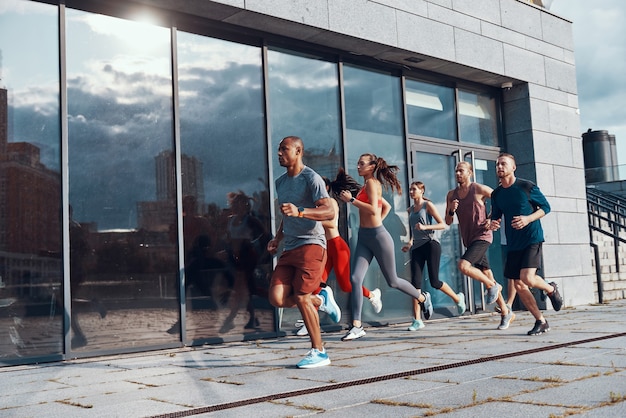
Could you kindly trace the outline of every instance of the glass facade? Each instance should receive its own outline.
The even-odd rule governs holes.
[[[362,183],[356,170],[358,158],[365,153],[371,153],[385,159],[389,165],[395,165],[400,168],[398,175],[404,194],[399,195],[383,188],[383,196],[393,208],[383,222],[384,225],[394,239],[396,268],[400,277],[409,278],[406,254],[401,251],[404,242],[408,241],[408,220],[407,213],[406,152],[403,128],[403,115],[401,93],[401,78],[395,75],[344,64],[343,69],[345,99],[347,172]],[[384,314],[391,319],[406,316],[410,311],[410,297],[390,289],[377,266],[377,262],[373,261],[365,276],[364,286],[371,290],[380,288],[382,295]],[[358,210],[349,209],[350,240],[351,250],[355,249],[359,226],[359,217]],[[363,321],[374,320],[376,316],[369,303],[364,303]]]
[[[299,54],[281,49],[269,49],[267,54],[268,70],[268,111],[270,138],[270,158],[274,180],[284,173],[286,169],[277,163],[277,152],[280,141],[285,137],[294,135],[302,138],[305,150],[303,160],[305,164],[313,169],[320,175],[333,179],[342,163],[341,118],[340,110],[338,65],[312,55]],[[286,309],[281,316],[285,327],[290,327],[299,317],[298,309]],[[277,207],[273,209],[276,217],[275,227],[280,224],[281,214]],[[333,271],[326,282],[337,290]],[[323,325],[329,321],[326,315],[319,315]],[[337,291],[338,301],[343,296]],[[341,219],[343,231],[344,215]],[[275,194],[272,201],[276,201]]]
[[[180,125],[183,237],[186,305],[187,340],[194,341],[224,339],[229,335],[274,330],[273,310],[266,300],[271,261],[264,247],[269,239],[270,223],[267,153],[265,129],[262,53],[261,48],[224,41],[178,31],[177,37]],[[180,323],[174,323],[168,332],[176,334]]]
[[[408,129],[410,134],[447,140],[457,140],[457,128],[455,118],[455,96],[454,89],[449,87],[422,82],[414,80],[407,80],[405,97]]]
[[[498,134],[498,125],[496,99],[493,94],[482,92],[472,92],[459,89],[458,94],[458,107],[460,139],[463,142],[474,144],[496,147],[499,145]]]
[[[169,238],[169,226],[176,224],[175,195],[164,192],[171,167],[166,156],[173,153],[172,102],[170,48],[170,33],[167,29],[126,20],[68,9],[66,15],[68,140],[70,227],[71,350],[104,350],[135,346],[156,345],[174,341],[175,337],[158,329],[166,318],[174,318],[178,310],[176,294],[177,260],[176,242]]]
[[[20,2],[13,8],[0,7],[0,362],[9,362],[24,358],[54,357],[63,353],[63,282],[62,241],[60,93],[58,32],[58,8],[46,4]],[[38,51],[26,55],[23,51]]]
[[[384,223],[395,240],[397,270],[401,277],[409,278],[407,255],[400,250],[407,238],[407,183],[414,178],[416,163],[426,176],[450,162],[450,153],[416,154],[407,151],[409,142],[463,144],[464,149],[492,147],[495,153],[499,144],[498,97],[491,92],[405,78],[399,70],[367,66],[361,62],[344,62],[333,56],[275,47],[262,40],[226,39],[186,30],[184,24],[173,28],[26,0],[17,0],[0,8],[0,284],[0,363],[19,363],[274,336],[293,331],[293,322],[300,317],[294,308],[279,312],[266,301],[273,261],[264,248],[281,219],[273,206],[274,180],[284,172],[275,159],[279,141],[288,134],[302,137],[305,144],[305,163],[324,176],[334,178],[340,166],[356,178],[356,162],[362,153],[374,153],[400,168],[399,176],[405,194],[383,194],[394,208]],[[365,286],[382,290],[384,310],[377,316],[366,303],[362,319],[372,322],[407,321],[411,314],[411,299],[387,286],[375,261],[366,275]],[[354,249],[359,220],[358,213],[341,204],[340,231]],[[437,183],[437,177],[425,181],[439,206],[450,178]],[[349,294],[335,292],[340,305],[347,315]],[[454,267],[451,259],[442,258],[442,276]],[[456,234],[451,233],[447,245],[454,246]],[[450,302],[436,299],[436,307]],[[322,326],[331,325],[323,314]],[[328,283],[337,288],[332,274]]]

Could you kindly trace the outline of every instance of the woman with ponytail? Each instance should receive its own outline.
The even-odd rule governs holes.
[[[362,154],[359,159],[357,166],[358,174],[364,178],[364,185],[354,198],[349,190],[343,190],[338,196],[343,202],[350,203],[359,210],[360,221],[359,230],[351,277],[352,289],[351,295],[352,321],[352,328],[341,340],[346,341],[363,337],[366,333],[362,328],[361,315],[363,300],[361,289],[368,268],[373,258],[376,258],[382,273],[390,287],[397,289],[412,297],[422,304],[425,319],[429,319],[432,313],[432,306],[430,295],[426,292],[421,292],[415,288],[406,280],[397,277],[393,239],[384,226],[382,222],[391,209],[391,205],[382,197],[382,187],[390,188],[392,192],[402,193],[401,185],[395,173],[400,169],[396,165],[389,166],[385,160],[373,154]]]
[[[345,190],[352,192],[356,195],[361,188],[360,184],[345,172],[344,168],[340,168],[335,180],[331,180],[326,177],[322,177],[326,184],[326,189],[333,199],[330,200],[334,211],[334,217],[330,220],[322,221],[327,242],[327,259],[322,279],[321,287],[313,294],[318,294],[322,288],[331,289],[326,283],[331,271],[334,270],[337,283],[342,291],[348,293],[352,293],[352,288],[350,274],[350,250],[348,245],[345,240],[341,237],[339,230],[339,206],[336,200],[341,192]],[[375,313],[379,313],[382,309],[381,293],[379,289],[370,290],[362,285],[362,293],[364,297],[368,299],[372,306]],[[301,327],[295,335],[304,336],[308,335],[308,331],[303,322],[299,321],[295,325]]]

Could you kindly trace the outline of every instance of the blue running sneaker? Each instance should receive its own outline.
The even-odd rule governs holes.
[[[319,308],[319,311],[326,312],[333,321],[337,324],[341,319],[341,311],[334,298],[333,292],[331,288],[327,286],[328,287],[323,288],[318,295],[323,299],[322,303]]]
[[[466,306],[465,297],[464,293],[460,292],[456,295],[459,297],[459,302],[455,305],[457,305],[458,313],[459,315],[463,315],[463,314],[466,310]]]
[[[325,350],[324,351],[320,351],[314,348],[312,348],[307,354],[305,358],[300,361],[297,365],[298,368],[313,368],[325,366],[330,365],[331,362]]]

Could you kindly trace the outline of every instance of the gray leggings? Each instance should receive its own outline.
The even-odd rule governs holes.
[[[363,296],[361,290],[364,280],[366,272],[374,256],[377,260],[383,275],[391,288],[395,288],[416,299],[419,299],[421,292],[411,285],[407,280],[397,277],[393,239],[387,230],[382,226],[374,228],[359,228],[357,244],[354,254],[354,264],[352,270],[351,280],[352,288],[351,296],[352,310],[352,319],[360,322],[363,302]]]

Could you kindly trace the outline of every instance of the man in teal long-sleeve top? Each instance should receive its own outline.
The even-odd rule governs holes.
[[[493,192],[491,196],[492,209],[491,218],[491,229],[499,229],[502,214],[507,222],[504,227],[507,240],[507,259],[504,271],[504,276],[515,280],[515,287],[522,302],[530,313],[535,317],[535,325],[527,335],[538,335],[550,330],[548,323],[539,309],[529,287],[535,288],[545,292],[551,300],[553,308],[558,312],[561,308],[563,302],[555,282],[548,283],[536,273],[542,262],[542,245],[544,238],[540,219],[550,212],[550,206],[544,195],[533,182],[515,177],[516,164],[514,156],[503,152],[498,158],[496,164],[496,172],[501,184]]]

